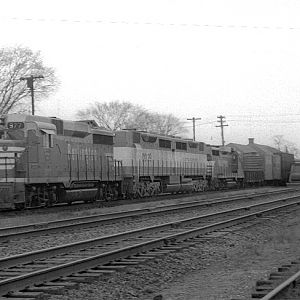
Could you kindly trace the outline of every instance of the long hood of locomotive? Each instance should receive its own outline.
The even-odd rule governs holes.
[[[207,154],[201,154],[189,153],[177,151],[171,151],[160,149],[152,149],[142,148],[140,144],[135,144],[134,147],[114,147],[114,158],[118,160],[122,160],[123,166],[132,166],[132,163],[136,163],[139,161],[153,161],[175,162],[173,161],[180,162],[185,162],[189,163],[202,164],[204,168],[207,164]]]

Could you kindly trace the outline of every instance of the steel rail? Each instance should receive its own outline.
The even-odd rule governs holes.
[[[242,216],[236,217],[231,219],[200,227],[195,228],[190,228],[187,230],[161,237],[152,239],[152,240],[125,247],[115,250],[85,258],[62,264],[52,267],[43,269],[0,281],[0,295],[4,295],[13,290],[19,290],[34,284],[39,284],[59,278],[63,276],[67,276],[76,272],[81,272],[99,265],[106,264],[114,260],[121,259],[157,248],[161,247],[167,244],[186,240],[190,238],[194,238],[200,235],[226,227],[233,226],[248,221],[257,217],[258,216],[296,205],[300,205],[300,201],[290,203],[266,209]]]
[[[270,300],[277,296],[277,295],[290,285],[300,277],[300,271],[299,271],[293,275],[283,282],[278,286],[268,293],[268,294],[261,298],[261,300]]]
[[[223,215],[241,212],[246,210],[246,211],[268,205],[276,204],[290,200],[300,198],[300,195],[296,196],[292,196],[252,205],[249,205],[237,208],[225,210],[218,212],[203,215],[190,218],[183,219],[162,224],[124,232],[107,236],[103,236],[99,238],[95,238],[63,245],[40,250],[16,255],[3,258],[0,258],[0,266],[3,268],[7,268],[15,265],[32,261],[38,259],[47,258],[51,256],[78,250],[84,249],[122,239],[136,236],[138,234],[143,234],[164,229],[171,228],[175,226],[192,224],[193,223],[207,220],[214,217],[218,217]]]
[[[179,210],[185,208],[189,208],[205,206],[216,204],[224,204],[240,200],[257,198],[263,196],[274,195],[294,191],[292,190],[280,190],[278,191],[255,193],[250,193],[246,195],[239,195],[226,198],[222,197],[204,200],[204,201],[195,200],[183,203],[157,206],[150,208],[136,209],[120,212],[95,215],[64,219],[56,221],[45,222],[9,227],[0,228],[0,241],[21,237],[41,235],[47,233],[53,233],[68,229],[72,230],[78,227],[82,228],[87,228],[97,224],[103,224],[118,221],[124,219],[161,213],[164,213]]]

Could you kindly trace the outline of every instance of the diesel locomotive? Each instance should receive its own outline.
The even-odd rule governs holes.
[[[117,198],[148,197],[162,193],[175,193],[196,192],[250,184],[260,184],[269,179],[270,166],[280,179],[285,183],[289,175],[287,170],[293,161],[293,156],[254,144],[245,146],[237,144],[230,144],[226,146],[214,146],[174,136],[170,136],[134,130],[123,130],[112,132],[99,127],[94,120],[69,121],[56,118],[21,114],[0,115],[0,209],[19,209],[40,206],[50,206],[56,203],[71,203],[78,200],[87,202],[102,199],[108,200]]]
[[[99,128],[91,121],[67,121],[55,118],[17,114],[0,116],[0,209],[15,208],[19,209],[36,206],[49,206],[59,202],[65,202],[70,203],[77,200],[92,201],[98,198],[110,197],[120,191],[122,166],[120,161],[116,161],[113,156],[114,133]]]

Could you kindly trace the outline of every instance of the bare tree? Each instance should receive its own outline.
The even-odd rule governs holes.
[[[47,96],[57,88],[58,82],[53,69],[44,65],[41,56],[40,52],[33,52],[31,49],[22,47],[13,47],[11,48],[4,48],[0,49],[0,114],[5,114],[11,111],[26,111],[30,106],[30,102],[28,96],[30,95],[30,91],[27,86],[25,81],[20,81],[20,77],[25,77],[33,75],[43,75],[44,79],[35,81],[34,86],[35,90],[36,100],[39,100]]]
[[[295,143],[293,143],[285,139],[283,135],[277,135],[273,136],[273,141],[279,151],[287,152],[293,154],[298,158],[300,154],[300,152]]]
[[[173,135],[182,134],[187,132],[187,130],[184,126],[185,122],[182,121],[177,117],[171,114],[170,114],[149,113],[146,119],[144,125],[144,129],[141,125],[140,128],[145,130],[167,135]]]
[[[92,118],[96,120],[100,126],[102,126],[112,131],[124,128],[132,125],[132,120],[143,114],[144,110],[140,107],[133,104],[129,102],[124,102],[115,101],[107,103],[101,103],[97,102],[93,105],[88,108],[83,110],[79,110],[77,113],[77,117],[82,119],[83,118],[87,119]]]
[[[282,150],[283,145],[284,147],[285,141],[283,137],[283,135],[276,135],[274,136],[273,137],[273,141],[276,146],[276,147],[278,150]]]
[[[165,114],[153,113],[148,111],[139,105],[135,105],[129,102],[124,102],[114,101],[107,103],[101,103],[97,102],[86,109],[78,111],[77,117],[81,119],[88,119],[93,118],[102,126],[110,130],[117,130],[127,128],[149,131],[164,134],[169,134],[173,135],[186,132],[186,130],[183,126],[185,122],[181,122],[180,119],[170,114]]]

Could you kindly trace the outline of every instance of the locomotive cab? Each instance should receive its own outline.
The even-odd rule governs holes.
[[[17,170],[21,172],[20,160],[25,149],[24,130],[24,123],[20,122],[8,122],[6,117],[1,116],[0,119],[0,209],[9,209],[14,208],[24,201],[25,190],[24,185],[18,176]]]

